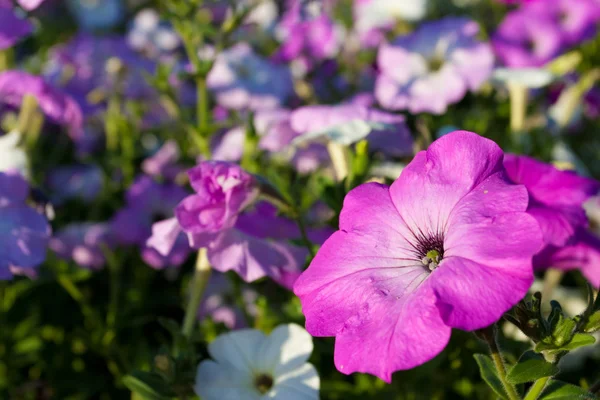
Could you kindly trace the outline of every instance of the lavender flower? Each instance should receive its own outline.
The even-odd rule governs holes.
[[[274,108],[284,103],[293,93],[293,86],[290,72],[287,66],[275,64],[255,54],[250,46],[245,43],[239,43],[218,55],[214,65],[207,78],[207,84],[210,90],[214,92],[218,103],[226,108],[258,110],[266,108]]]
[[[378,65],[381,72],[376,82],[375,93],[377,99],[383,107],[393,110],[408,110],[413,113],[426,112],[441,114],[446,110],[448,105],[460,101],[469,90],[474,91],[490,76],[493,64],[493,54],[489,45],[476,39],[479,28],[476,22],[461,18],[449,18],[423,24],[412,34],[400,37],[391,43],[382,45],[378,54]]]

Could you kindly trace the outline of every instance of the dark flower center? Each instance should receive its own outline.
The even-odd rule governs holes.
[[[434,56],[428,60],[428,67],[429,71],[434,72],[436,72],[440,70],[444,64],[444,60],[443,58],[438,56]]]
[[[265,394],[267,392],[273,387],[273,382],[274,384],[273,378],[269,375],[265,374],[261,374],[257,376],[256,375],[254,382],[255,386],[257,389],[261,394]]]
[[[443,237],[441,234],[426,235],[420,235],[417,239],[418,243],[416,247],[416,252],[419,259],[423,265],[432,271],[438,267],[444,255]]]

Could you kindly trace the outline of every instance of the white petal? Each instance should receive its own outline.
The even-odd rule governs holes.
[[[227,333],[220,336],[210,343],[208,349],[211,357],[225,368],[228,366],[247,373],[249,376],[255,368],[256,362],[258,358],[258,353],[266,339],[265,335],[260,331],[252,329],[244,329]]]
[[[260,400],[260,395],[257,391],[253,389],[253,383],[251,375],[232,368],[226,365],[221,365],[209,360],[200,363],[197,372],[194,390],[203,400]]]
[[[307,363],[299,368],[285,375],[278,378],[272,391],[273,395],[271,398],[278,400],[315,400],[319,398],[319,394],[320,380],[317,372],[313,365]]]
[[[492,79],[496,81],[504,83],[511,82],[517,83],[529,88],[540,88],[546,86],[554,80],[554,75],[548,70],[540,68],[498,68],[493,71]]]
[[[324,138],[331,140],[343,145],[349,145],[365,138],[374,130],[383,130],[389,127],[386,124],[360,120],[353,120],[333,126],[317,131],[308,132],[297,137],[292,141],[292,145],[301,145]]]
[[[313,348],[312,336],[303,328],[296,324],[279,325],[271,334],[263,344],[258,353],[256,365],[258,371],[272,373],[276,379],[280,376],[295,370],[303,365],[307,360],[312,352]]]

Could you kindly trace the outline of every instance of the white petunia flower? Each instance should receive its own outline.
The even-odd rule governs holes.
[[[20,144],[23,138],[21,134],[18,131],[14,130],[0,137],[0,172],[17,171],[27,178],[29,175],[29,161],[26,153]]]
[[[194,391],[204,400],[310,400],[319,398],[319,377],[314,367],[306,362],[313,349],[312,337],[301,327],[295,324],[279,325],[268,337],[259,330],[247,329],[229,332],[218,337],[207,348],[213,360],[204,360],[199,364]]]

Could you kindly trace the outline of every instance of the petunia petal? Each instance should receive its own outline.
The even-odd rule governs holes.
[[[256,361],[256,366],[259,371],[267,371],[273,373],[275,379],[297,369],[306,363],[312,352],[313,348],[312,337],[308,332],[298,325],[294,324],[288,324],[279,326],[273,330],[258,352],[258,357]]]
[[[242,330],[232,331],[217,337],[214,341],[209,344],[208,350],[212,358],[218,363],[229,368],[250,374],[255,368],[255,361],[258,357],[258,353],[266,338],[262,332],[252,329],[244,329]]]
[[[225,400],[261,400],[261,394],[253,388],[252,375],[209,360],[205,360],[198,367],[194,389],[195,393],[199,395],[202,399],[210,400],[214,399]]]
[[[456,131],[437,140],[425,151],[418,153],[411,163],[403,170],[401,176],[390,186],[390,196],[402,218],[413,232],[421,232],[426,235],[444,232],[450,213],[459,200],[491,175],[502,170],[503,151],[492,140],[483,139],[475,133],[464,131]],[[426,228],[431,232],[423,232]]]
[[[525,296],[534,279],[533,273],[524,269],[492,268],[461,257],[451,257],[442,261],[439,267],[432,273],[430,280],[438,302],[438,307],[445,323],[452,327],[467,330],[479,329],[490,325],[500,319],[502,315],[512,307]]]

